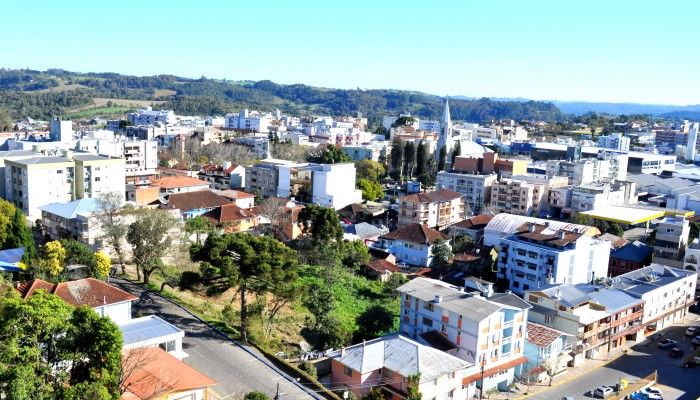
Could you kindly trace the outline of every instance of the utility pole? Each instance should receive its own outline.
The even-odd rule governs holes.
[[[481,382],[480,387],[481,385],[479,396],[480,399],[483,399],[484,387],[484,382],[485,362],[485,355],[486,354],[482,355],[481,364]]]

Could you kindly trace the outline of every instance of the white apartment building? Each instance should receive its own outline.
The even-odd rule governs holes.
[[[684,264],[683,269],[694,272],[700,272],[700,238],[695,238],[688,246],[684,258]]]
[[[683,262],[687,246],[690,229],[689,221],[682,217],[673,216],[663,217],[656,227],[656,235],[653,247],[653,262],[674,267],[683,268]]]
[[[272,121],[272,116],[269,114],[265,114],[255,111],[251,112],[247,109],[243,109],[237,114],[230,113],[225,116],[225,122],[224,127],[228,129],[236,129],[256,132],[267,133]]]
[[[70,151],[64,151],[63,156],[38,156],[22,159],[5,161],[10,173],[5,176],[6,195],[7,199],[23,210],[32,221],[41,218],[40,207],[52,203],[66,203],[76,199],[98,197],[100,193],[111,192],[125,193],[125,160],[121,158],[113,158],[88,154],[75,154]]]
[[[270,158],[271,154],[271,147],[269,138],[266,136],[264,137],[249,136],[245,137],[238,137],[234,138],[234,143],[246,146],[246,147],[250,148],[254,155],[258,159],[266,159]]]
[[[468,292],[462,287],[453,286],[441,281],[419,277],[403,285],[398,290],[401,294],[400,333],[423,343],[430,344],[479,367],[483,365],[483,380],[479,369],[462,380],[463,384],[476,383],[476,386],[486,391],[496,388],[505,390],[521,372],[522,366],[527,360],[523,353],[526,334],[529,304],[513,294],[493,294],[488,297],[478,292]]]
[[[559,176],[563,176],[568,177],[570,185],[579,185],[597,182],[609,182],[615,180],[625,180],[627,175],[627,159],[625,155],[610,155],[603,159],[595,158],[585,159],[581,159],[574,161],[550,160],[547,162],[546,173],[548,177]]]
[[[362,194],[361,190],[355,188],[356,170],[354,164],[350,163],[343,163],[341,164],[327,164],[313,165],[314,169],[312,177],[312,202],[316,204],[332,208],[337,210],[351,204],[362,202]]]
[[[568,185],[568,178],[559,176],[548,177],[541,177],[534,175],[517,175],[510,178],[504,178],[499,181],[493,183],[491,190],[490,204],[500,212],[505,212],[518,215],[538,215],[543,211],[547,211],[548,207],[548,196],[550,187],[563,187]]]
[[[157,174],[158,160],[158,143],[154,140],[138,140],[126,138],[104,139],[83,138],[76,141],[75,149],[77,150],[94,154],[125,159],[125,177],[145,177]]]
[[[591,282],[594,278],[607,276],[610,243],[606,241],[592,238],[575,230],[551,227],[546,221],[544,224],[530,223],[523,224],[516,233],[500,240],[500,248],[497,269],[497,277],[508,281],[509,289],[520,295],[529,290],[535,290],[557,283],[569,283],[573,284]]]
[[[153,110],[151,106],[150,106],[128,114],[128,118],[134,126],[143,125],[154,125],[158,124],[163,125],[172,125],[176,123],[176,116],[173,110]]]
[[[459,193],[462,197],[465,204],[466,213],[474,215],[480,213],[483,207],[490,198],[493,184],[497,181],[498,177],[496,173],[490,174],[472,174],[456,172],[439,171],[437,175],[436,185],[437,189],[448,189]]]
[[[63,143],[70,142],[73,138],[73,127],[72,121],[66,120],[52,119],[50,126],[50,137],[52,141],[63,142]]]
[[[488,223],[484,229],[483,244],[487,246],[496,246],[500,244],[501,239],[517,233],[521,231],[524,224],[532,223],[541,225],[548,224],[551,229],[562,229],[579,233],[592,237],[599,235],[601,232],[596,228],[591,226],[574,224],[567,222],[503,213],[498,213]]]
[[[605,207],[609,205],[637,204],[636,185],[634,182],[618,182],[610,183],[587,184],[572,187],[570,204],[566,205],[574,212],[579,212],[588,211]]]
[[[382,160],[388,160],[391,149],[391,141],[374,141],[369,143],[354,145],[356,146],[343,146],[342,150],[349,156],[352,161],[371,160],[378,162]]]
[[[598,139],[598,146],[600,147],[623,151],[629,151],[630,147],[630,138],[625,136],[619,132],[614,132],[610,135],[604,136],[600,136]]]

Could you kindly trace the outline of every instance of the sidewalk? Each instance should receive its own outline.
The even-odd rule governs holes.
[[[629,352],[634,352],[629,348],[639,343],[630,341],[626,343],[624,347],[616,348],[611,350],[609,359],[605,356],[601,359],[589,359],[577,366],[568,368],[563,372],[553,377],[552,378],[551,386],[548,377],[541,382],[528,385],[517,383],[518,390],[514,392],[500,392],[489,395],[485,394],[484,399],[495,400],[506,400],[504,399],[516,400],[525,399],[530,396],[541,393],[552,387],[559,386],[604,366]],[[690,313],[682,320],[673,324],[673,326],[693,324],[700,321],[700,316]]]

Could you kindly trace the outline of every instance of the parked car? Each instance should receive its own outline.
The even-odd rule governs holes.
[[[604,398],[611,395],[614,391],[612,387],[606,386],[599,386],[599,387],[595,389],[593,393],[594,397],[603,398]]]
[[[647,394],[652,394],[661,396],[663,393],[659,388],[655,387],[652,386],[644,389],[640,392]]]
[[[696,336],[691,340],[691,343],[695,346],[700,346],[700,335]]]
[[[690,328],[689,326],[685,332],[685,334],[686,336],[693,337],[700,334],[700,327],[698,326],[691,326]]]
[[[679,358],[683,357],[684,352],[680,349],[676,347],[674,347],[674,348],[670,350],[669,355],[672,358]]]
[[[664,339],[658,342],[658,347],[662,349],[666,349],[673,348],[677,346],[677,342],[673,340],[669,339]]]
[[[571,396],[566,396],[561,399],[563,400],[575,400],[575,397]]]
[[[683,366],[686,368],[693,368],[699,365],[700,365],[700,356],[693,356],[693,357],[686,361],[686,362]]]

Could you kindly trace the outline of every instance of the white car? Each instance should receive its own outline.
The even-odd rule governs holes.
[[[611,395],[614,391],[612,387],[606,386],[601,386],[597,388],[596,388],[593,393],[594,397],[603,398],[604,398]]]
[[[699,334],[700,334],[700,327],[695,326],[691,326],[690,328],[689,326],[685,332],[685,335],[691,337],[695,336]]]
[[[640,393],[646,394],[650,400],[663,400],[663,396],[662,398],[663,393],[661,390],[655,387],[648,387],[650,388],[643,389]]]

